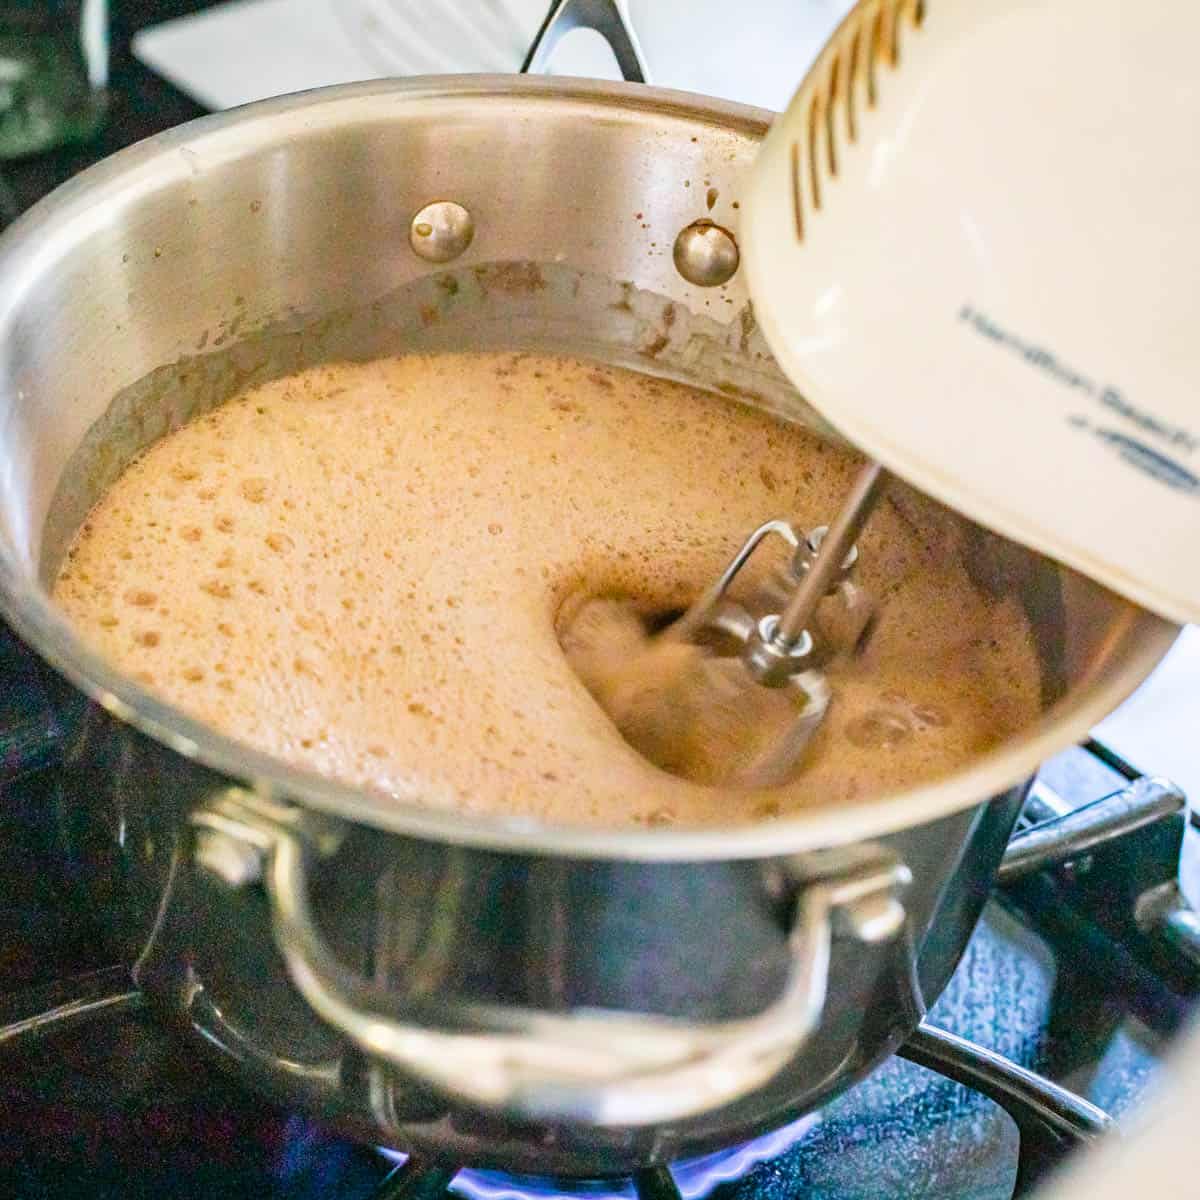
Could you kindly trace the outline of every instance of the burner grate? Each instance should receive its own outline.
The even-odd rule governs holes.
[[[1089,1144],[1112,1129],[1111,1118],[1090,1102],[991,1051],[924,1022],[899,1052],[899,1056],[981,1093],[1005,1109],[1017,1125],[1021,1139],[1013,1199],[1026,1196],[1073,1151]],[[458,1172],[441,1166],[428,1166],[410,1157],[387,1176],[371,1200],[444,1200]],[[655,1166],[636,1173],[632,1181],[638,1200],[681,1200],[682,1193],[669,1167]]]
[[[446,1195],[455,1175],[455,1170],[435,1165],[424,1165],[414,1158],[410,1158],[405,1162],[395,1167],[379,1186],[371,1200],[439,1200]]]

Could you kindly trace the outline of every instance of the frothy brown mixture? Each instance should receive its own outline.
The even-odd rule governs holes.
[[[691,389],[568,358],[480,354],[419,356],[319,368],[257,388],[163,440],[129,468],[84,524],[55,586],[55,599],[105,656],[188,713],[279,757],[339,778],[434,806],[586,824],[727,823],[855,799],[945,773],[1012,734],[1039,713],[1039,670],[1024,616],[1014,604],[985,596],[971,586],[953,537],[933,536],[892,501],[881,505],[862,540],[861,582],[883,600],[882,620],[864,658],[834,674],[835,703],[798,779],[781,789],[740,791],[700,786],[654,768],[628,745],[570,667],[557,638],[556,617],[568,596],[624,594],[662,611],[682,606],[710,581],[749,530],[770,516],[788,516],[806,527],[829,521],[852,478],[856,460],[760,413]]]

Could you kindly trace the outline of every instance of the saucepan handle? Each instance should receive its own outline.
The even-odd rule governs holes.
[[[642,53],[628,15],[628,0],[554,0],[521,67],[521,73],[543,74],[555,47],[565,34],[576,28],[587,28],[596,31],[607,41],[615,56],[623,78],[626,82],[647,83],[649,79]]]
[[[562,1014],[518,1007],[460,1004],[446,1007],[436,1028],[404,1011],[404,1000],[357,976],[340,962],[319,931],[310,906],[310,884],[317,859],[327,847],[305,830],[305,818],[266,822],[254,805],[227,801],[195,817],[203,835],[229,839],[260,854],[261,871],[238,876],[242,884],[259,875],[269,898],[275,938],[293,983],[314,1011],[367,1053],[472,1106],[530,1120],[568,1121],[596,1126],[623,1127],[669,1122],[720,1108],[744,1096],[769,1080],[793,1057],[818,1026],[824,1010],[834,931],[868,944],[894,941],[907,927],[899,897],[910,880],[908,869],[890,857],[872,856],[833,876],[794,882],[796,899],[789,936],[790,966],[781,994],[761,1013],[745,1019],[710,1024],[616,1010],[580,1009]]]

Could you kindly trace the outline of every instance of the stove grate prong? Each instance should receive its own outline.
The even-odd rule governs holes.
[[[643,1168],[634,1174],[633,1181],[638,1200],[681,1200],[681,1193],[669,1168],[662,1166]]]
[[[442,1200],[447,1194],[450,1183],[458,1173],[458,1169],[426,1164],[410,1156],[406,1161],[394,1168],[385,1178],[373,1194],[370,1200]]]
[[[899,1056],[983,1094],[1006,1110],[1018,1127],[1020,1142],[1014,1200],[1028,1196],[1047,1174],[1059,1166],[1071,1151],[1090,1144],[1114,1128],[1110,1116],[1083,1098],[996,1053],[924,1022],[898,1052]]]

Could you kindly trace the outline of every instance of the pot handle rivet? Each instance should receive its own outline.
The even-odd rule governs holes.
[[[904,907],[895,895],[877,894],[862,899],[845,907],[835,910],[836,919],[835,928],[841,934],[852,937],[863,943],[874,945],[890,940],[898,934],[906,918]]]
[[[198,828],[195,835],[194,860],[199,868],[213,875],[231,887],[242,887],[257,883],[261,880],[265,856],[260,848],[230,834],[210,828]]]
[[[458,202],[442,200],[427,204],[417,212],[410,223],[409,240],[414,253],[427,261],[439,263],[448,262],[460,256],[472,243],[475,231],[474,221],[470,212]]]
[[[699,220],[682,229],[675,240],[673,253],[674,263],[678,272],[685,280],[699,287],[715,287],[727,283],[737,271],[740,261],[740,253],[734,235],[723,227],[709,220]]]

